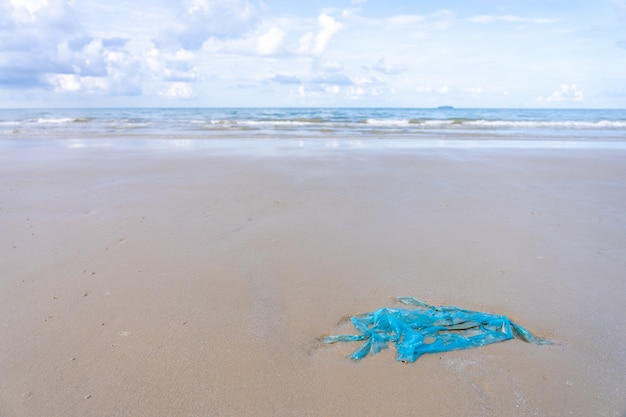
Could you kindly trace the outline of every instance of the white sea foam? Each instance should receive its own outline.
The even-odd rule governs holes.
[[[626,141],[626,110],[614,110],[492,109],[370,109],[366,108],[340,109],[267,108],[263,109],[120,109],[49,110],[0,110],[0,127],[3,137],[36,138],[44,136],[48,138],[89,138],[100,141],[103,137],[130,137],[151,140],[162,138],[186,138],[273,139],[308,138],[344,141],[354,138],[429,140],[519,140],[608,141]]]
[[[234,124],[237,122],[230,120],[215,119],[209,120],[204,120],[194,119],[189,121],[189,123],[196,125],[219,125],[230,124]]]
[[[37,119],[36,123],[45,124],[58,124],[74,122],[76,120],[73,118],[41,118]]]
[[[443,119],[445,120],[427,120],[421,121],[418,123],[412,123],[420,126],[433,127],[444,127],[452,125],[456,123],[455,120],[447,119]]]
[[[470,121],[465,121],[460,124],[477,127],[498,128],[525,128],[529,129],[538,128],[555,128],[578,129],[595,129],[599,128],[604,129],[621,129],[626,128],[626,121],[617,121],[603,120],[591,122],[589,121],[518,121],[496,120],[474,120]]]
[[[134,129],[150,127],[151,125],[150,123],[132,122],[119,122],[121,123],[114,124],[111,128],[118,129]]]
[[[400,126],[405,127],[409,125],[410,121],[407,119],[366,119],[365,122],[366,124],[374,126],[378,126],[385,127],[383,126],[395,127]]]
[[[396,127],[420,129],[425,128],[485,128],[492,129],[496,128],[509,129],[557,129],[626,129],[626,121],[599,120],[595,121],[578,121],[570,120],[558,121],[534,120],[530,121],[516,120],[459,119],[455,118],[445,119],[382,119],[372,118],[361,120],[346,121],[339,123],[317,118],[303,119],[259,120],[250,119],[242,120],[214,119],[210,120],[191,120],[190,123],[196,125],[218,125],[223,127],[232,126],[245,126],[261,128],[284,127],[310,127],[319,126],[325,128],[357,128],[363,125],[385,128],[392,128]]]
[[[269,127],[296,127],[309,126],[313,125],[318,124],[318,122],[302,120],[244,120],[235,122],[238,124],[250,126]]]

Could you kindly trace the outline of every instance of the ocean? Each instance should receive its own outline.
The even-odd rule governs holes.
[[[626,147],[626,110],[540,109],[468,109],[444,107],[431,109],[409,108],[174,108],[58,109],[0,109],[0,140],[7,145],[58,142],[71,146],[104,146],[119,143],[131,143],[140,146],[175,144],[189,146],[211,143],[235,143],[234,139],[261,144],[276,140],[280,143],[296,143],[302,146],[367,147],[405,146],[468,147]]]

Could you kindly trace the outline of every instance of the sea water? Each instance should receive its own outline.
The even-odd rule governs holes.
[[[295,143],[305,146],[321,145],[339,147],[369,146],[508,147],[548,146],[557,147],[626,147],[626,110],[578,109],[459,109],[446,107],[431,109],[409,108],[168,108],[64,109],[0,109],[0,141],[22,144],[60,140],[73,146],[103,146],[121,142],[148,145],[157,143],[190,146],[207,143]]]

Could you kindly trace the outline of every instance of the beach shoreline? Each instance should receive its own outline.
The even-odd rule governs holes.
[[[260,152],[236,148],[237,140],[226,148],[184,146],[117,149],[78,146],[3,148],[0,157],[0,218],[1,242],[0,317],[4,342],[0,348],[0,414],[10,416],[189,415],[257,416],[294,415],[402,415],[413,409],[428,415],[539,416],[594,415],[622,417],[626,411],[626,344],[622,339],[626,220],[626,150],[618,149],[401,148],[345,146],[279,147]],[[450,304],[473,310],[504,314],[539,335],[555,340],[555,346],[532,346],[515,340],[466,351],[426,355],[410,366],[395,362],[393,348],[355,364],[345,357],[358,346],[324,346],[317,338],[338,332],[340,318],[394,305],[393,296],[412,295],[433,304]]]

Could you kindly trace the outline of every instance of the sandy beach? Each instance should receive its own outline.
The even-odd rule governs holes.
[[[323,149],[260,154],[203,148],[198,150],[82,149],[4,146],[0,156],[0,416],[57,417],[120,416],[607,416],[626,417],[626,355],[624,298],[626,288],[626,149]],[[432,303],[503,314],[556,344],[540,347],[513,340],[471,350],[426,355],[411,365],[396,362],[394,348],[355,363],[347,357],[359,344],[322,345],[318,337],[351,330],[338,322],[346,316],[395,305],[394,297],[407,294]]]

